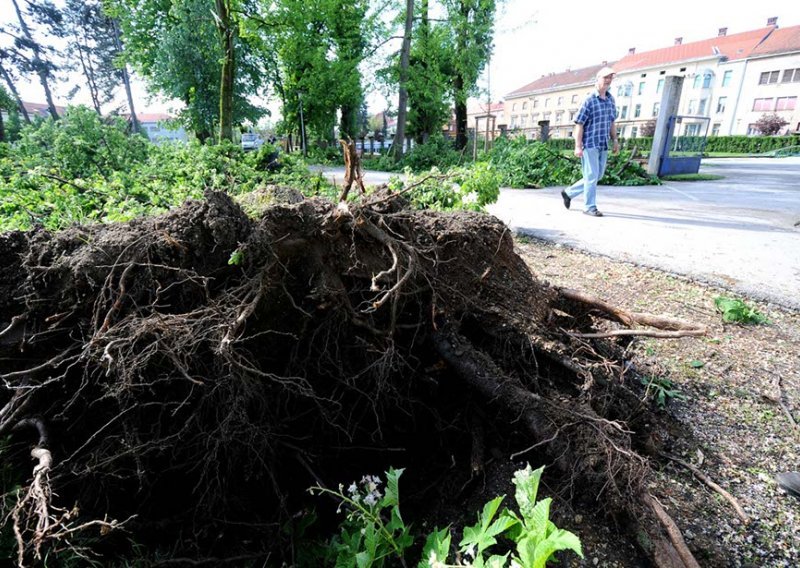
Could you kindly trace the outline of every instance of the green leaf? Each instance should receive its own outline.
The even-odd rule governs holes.
[[[485,563],[484,566],[487,568],[505,568],[508,557],[508,553],[502,556],[496,555],[491,556]]]
[[[494,525],[492,521],[504,497],[500,496],[485,504],[484,508],[479,516],[478,523],[464,528],[462,541],[458,545],[463,552],[473,546],[477,547],[478,555],[484,550],[496,543],[495,536],[503,532],[509,525],[508,520],[502,517]]]
[[[444,528],[440,530],[436,529],[427,536],[418,568],[430,568],[434,562],[446,562],[448,557],[452,538],[449,528]]]
[[[538,491],[538,487],[544,466],[534,471],[529,464],[527,464],[526,469],[515,471],[513,482],[516,487],[515,497],[524,521],[528,525],[528,520],[532,517]]]
[[[696,368],[700,368],[704,367],[704,362],[697,360],[692,360],[689,364],[691,367]]]
[[[381,502],[381,508],[399,506],[399,479],[405,469],[398,469],[390,468],[386,475],[387,482],[385,494]]]
[[[554,553],[558,551],[567,549],[572,550],[582,557],[583,555],[580,541],[578,537],[569,531],[559,529],[554,532],[546,539],[538,544],[534,552],[533,564],[525,565],[534,568],[544,568],[548,560],[550,560]]]

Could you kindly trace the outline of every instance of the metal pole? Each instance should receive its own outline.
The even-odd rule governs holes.
[[[302,98],[303,92],[298,92],[299,106],[300,110],[301,130],[301,139],[303,156],[307,158],[307,149],[305,131],[304,124],[303,111]]]

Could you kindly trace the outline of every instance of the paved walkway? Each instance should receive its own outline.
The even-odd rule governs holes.
[[[665,270],[731,289],[737,293],[800,310],[800,158],[744,159],[704,160],[700,172],[724,175],[725,179],[709,182],[670,182],[660,186],[633,187],[599,186],[598,206],[605,216],[597,219],[582,214],[582,198],[575,199],[570,210],[565,209],[559,194],[561,187],[532,190],[502,189],[499,201],[487,209],[519,233],[564,244],[594,253]],[[366,172],[366,183],[382,183],[388,176],[380,172]],[[327,175],[342,180],[344,174],[331,170]]]
[[[800,158],[704,161],[701,172],[724,175],[726,179],[710,182],[669,182],[662,186],[636,187],[599,187],[598,206],[605,216],[597,219],[582,214],[581,197],[574,201],[570,210],[566,210],[559,195],[561,188],[538,190],[503,190],[499,201],[488,209],[518,232],[638,264],[658,268],[729,288],[739,293],[800,309],[800,228],[794,225],[800,221]]]

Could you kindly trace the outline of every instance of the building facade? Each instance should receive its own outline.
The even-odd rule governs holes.
[[[648,134],[660,112],[660,104],[665,76],[684,76],[679,109],[680,124],[676,128],[675,135],[739,135],[756,134],[755,123],[762,115],[774,113],[788,122],[781,133],[800,131],[800,108],[796,105],[800,90],[800,26],[778,29],[776,20],[771,19],[765,27],[728,36],[727,28],[720,28],[716,37],[687,44],[677,37],[672,46],[640,53],[633,48],[617,62],[603,62],[587,68],[545,76],[507,95],[505,101],[505,121],[511,133],[523,134],[530,138],[540,135],[540,122],[547,119],[551,136],[557,138],[572,137],[574,117],[583,101],[594,89],[596,71],[606,64],[616,69],[616,77],[611,89],[618,108],[617,128],[621,137],[634,138]]]

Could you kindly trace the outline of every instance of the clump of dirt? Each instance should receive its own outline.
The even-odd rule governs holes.
[[[0,288],[10,292],[0,298],[0,357],[4,362],[0,395],[0,436],[10,435],[6,463],[18,483],[30,477],[27,453],[33,445],[38,465],[5,523],[14,524],[21,562],[64,547],[76,529],[102,526],[103,539],[91,538],[91,553],[105,559],[133,554],[125,543],[138,542],[137,554],[180,556],[194,561],[244,557],[291,563],[294,544],[282,527],[309,506],[308,486],[333,486],[392,466],[407,468],[405,514],[444,524],[471,512],[463,506],[509,490],[510,472],[525,461],[548,466],[546,481],[553,491],[622,531],[643,557],[663,566],[689,566],[688,551],[665,520],[651,494],[654,479],[646,457],[669,447],[677,426],[642,402],[642,391],[624,351],[628,340],[590,337],[621,318],[602,305],[537,280],[516,252],[508,228],[491,216],[469,213],[446,214],[408,210],[399,198],[377,194],[358,205],[315,200],[272,206],[252,220],[225,194],[213,193],[165,216],[116,225],[79,227],[56,233],[5,234]]]

